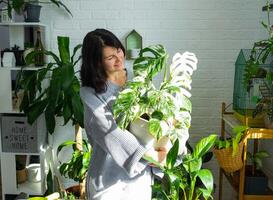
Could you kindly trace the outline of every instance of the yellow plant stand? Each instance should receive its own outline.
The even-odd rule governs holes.
[[[243,140],[244,145],[243,156],[243,166],[240,170],[230,174],[225,173],[220,167],[219,178],[219,200],[222,200],[222,196],[223,190],[222,192],[223,180],[223,175],[226,175],[225,176],[229,182],[238,193],[238,199],[241,200],[272,200],[273,198],[273,193],[269,187],[268,190],[268,194],[264,195],[252,195],[244,194],[245,174],[246,161],[247,149],[248,142],[250,139],[254,139],[254,153],[258,151],[258,140],[261,139],[273,139],[273,129],[257,128],[249,128]],[[229,126],[231,128],[238,125],[242,125],[242,123],[235,117],[234,116],[234,112],[230,112],[226,111],[226,104],[222,102],[222,107],[221,130],[221,136],[225,137],[226,131],[226,126]],[[247,122],[246,125],[248,125]]]

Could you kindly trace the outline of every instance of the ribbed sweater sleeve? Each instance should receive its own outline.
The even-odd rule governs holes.
[[[147,150],[140,144],[133,134],[125,130],[126,131],[121,130],[117,125],[112,113],[107,104],[102,102],[102,100],[91,94],[84,94],[82,99],[83,99],[85,106],[85,112],[90,112],[86,115],[91,117],[90,119],[86,119],[87,125],[86,129],[91,129],[86,131],[90,136],[94,142],[98,144],[105,152],[109,153],[115,162],[127,172],[130,177],[133,177],[137,175],[147,166],[147,162],[141,159],[144,154]]]

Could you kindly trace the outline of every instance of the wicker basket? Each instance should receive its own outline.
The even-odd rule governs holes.
[[[242,158],[243,148],[243,142],[240,142],[238,147],[238,151],[236,155],[234,156],[232,156],[233,148],[219,149],[214,149],[213,152],[215,155],[221,168],[225,171],[229,173],[234,172],[242,168],[243,164]]]

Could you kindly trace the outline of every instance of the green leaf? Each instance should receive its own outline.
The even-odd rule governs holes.
[[[64,124],[67,124],[70,119],[72,115],[72,111],[71,108],[72,108],[70,104],[71,102],[66,98],[64,102],[63,108],[63,112]]]
[[[66,163],[62,163],[64,164],[60,165],[59,170],[61,174],[61,175],[65,175],[66,172],[68,168],[68,165]]]
[[[197,188],[197,193],[203,196],[205,200],[209,199],[213,199],[212,195],[211,194],[212,192],[207,189],[202,188],[198,187],[200,188]]]
[[[82,48],[82,44],[78,44],[75,48],[74,46],[73,53],[73,54],[71,58],[71,64],[72,62],[74,66],[75,65],[74,62],[74,57],[76,54],[78,50]]]
[[[53,71],[53,73],[52,77],[56,77],[51,79],[49,88],[48,89],[48,105],[45,112],[46,121],[46,125],[49,132],[50,133],[52,134],[54,132],[55,126],[55,116],[57,105],[58,100],[59,98],[61,87],[60,79],[58,78],[60,75],[60,70],[59,68],[55,68]]]
[[[187,172],[190,173],[196,172],[201,169],[202,165],[202,158],[196,158],[198,157],[192,158],[191,156],[189,160],[187,160],[183,159],[183,165]]]
[[[166,161],[166,165],[168,169],[172,169],[173,168],[175,163],[177,159],[179,147],[179,141],[177,138],[173,146],[169,151],[167,155]]]
[[[257,169],[261,169],[262,167],[262,160],[259,158],[255,157],[254,159],[254,163],[255,163]]]
[[[134,62],[133,66],[134,74],[137,76],[144,76],[148,78],[148,79],[152,79],[158,72],[162,70],[162,69],[166,64],[166,60],[168,56],[165,49],[162,45],[156,45],[148,47],[147,47],[141,50],[140,53],[140,57],[137,58]],[[149,54],[147,56],[143,55],[145,54]]]
[[[66,90],[72,88],[70,87],[73,81],[74,77],[74,69],[72,64],[70,63],[66,64],[64,64],[60,70],[60,76],[62,77],[60,77],[63,90]]]
[[[48,103],[48,99],[47,98],[40,101],[36,102],[29,107],[27,115],[28,117],[28,122],[29,124],[33,124],[40,115],[43,114],[46,107]]]
[[[29,109],[29,106],[30,102],[29,101],[28,94],[25,90],[24,93],[22,101],[20,105],[20,111],[25,111],[23,112],[27,114]]]
[[[149,133],[153,136],[158,139],[159,138],[162,136],[162,130],[160,124],[160,120],[152,118],[152,120],[151,118],[148,122],[148,127]]]
[[[77,93],[73,92],[72,95],[71,104],[72,102],[72,108],[76,122],[77,123],[82,127],[84,127],[83,116],[84,118],[83,113],[83,106],[79,93]]]
[[[210,192],[210,194],[213,190],[213,176],[210,170],[206,169],[202,169],[198,171],[197,174],[197,175],[200,179],[204,185]]]
[[[211,148],[212,147],[213,147],[216,140],[218,136],[216,135],[211,135],[207,137],[202,139],[202,140],[198,142],[192,154],[194,156],[192,157],[202,158]]]
[[[247,126],[236,126],[232,129],[233,137],[235,134],[235,136],[239,135],[239,137],[241,133],[245,132],[248,128]]]
[[[40,92],[42,91],[42,81],[45,79],[48,72],[52,66],[54,64],[50,63],[49,63],[47,67],[45,68],[40,69],[38,72],[37,83],[37,87]]]
[[[27,65],[34,64],[35,62],[35,57],[41,55],[41,54],[45,54],[45,52],[41,50],[35,50],[33,51],[28,54],[27,55],[25,59]]]
[[[56,156],[58,156],[61,150],[65,147],[70,146],[74,144],[76,144],[76,142],[71,140],[69,140],[64,142],[58,146],[56,154],[58,155]]]
[[[247,129],[249,128],[245,126],[237,126],[233,128],[232,131],[233,135],[232,142],[232,147],[233,149],[232,156],[234,156],[238,153],[238,149],[240,141],[241,141],[242,137]],[[236,134],[235,136],[234,138],[234,134]]]
[[[86,167],[89,167],[90,157],[90,152],[86,153],[84,153],[83,158],[83,160],[82,165]]]
[[[46,176],[46,181],[47,189],[45,195],[48,195],[53,193],[54,191],[53,178],[51,169],[49,166],[49,170]]]
[[[157,110],[153,112],[151,116],[153,116],[151,117],[159,120],[162,120],[163,118],[163,113],[160,111]]]
[[[44,50],[44,54],[49,56],[52,57],[58,66],[61,67],[62,65],[61,61],[57,55],[50,51]]]
[[[263,158],[269,157],[269,153],[266,151],[262,150],[258,152],[254,155],[256,156],[254,157]]]
[[[15,0],[11,1],[13,9],[16,10],[14,11],[20,15],[21,13],[22,15],[22,13],[24,9],[25,4],[24,0]]]
[[[179,97],[182,99],[180,99],[181,103],[181,108],[184,110],[191,112],[192,110],[192,105],[190,99],[183,95]]]
[[[8,5],[8,15],[11,20],[12,18],[12,14],[11,16],[12,8],[12,3],[11,5],[8,1],[7,7]]]
[[[151,157],[144,155],[143,158],[144,159],[150,163],[151,164],[153,164],[158,167],[162,169],[163,170],[164,169],[159,162],[158,162]]]
[[[69,37],[62,36],[58,36],[57,38],[58,42],[58,47],[61,60],[64,64],[66,64],[70,62],[70,58],[69,41]]]
[[[45,114],[46,126],[49,133],[52,134],[54,131],[56,123],[55,121],[54,112],[53,114],[52,110],[48,109],[50,110],[46,109]]]
[[[269,26],[262,21],[261,23],[263,27],[267,29],[268,27]]]
[[[61,7],[63,7],[66,11],[67,12],[72,16],[73,16],[71,12],[67,7],[67,6],[60,1],[54,0],[49,0],[56,5],[56,6],[60,8]]]

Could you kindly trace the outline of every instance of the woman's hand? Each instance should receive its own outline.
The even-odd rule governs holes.
[[[149,157],[161,164],[163,167],[166,163],[166,156],[168,152],[166,148],[162,147],[157,147],[159,148],[152,148],[147,151],[144,156]],[[149,165],[154,166],[152,163]]]

